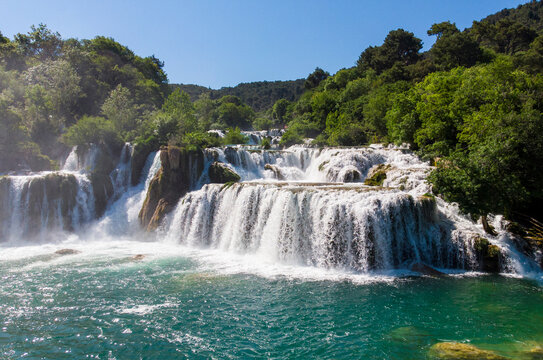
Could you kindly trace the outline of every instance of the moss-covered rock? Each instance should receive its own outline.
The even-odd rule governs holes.
[[[444,342],[435,344],[431,347],[428,354],[430,359],[441,360],[506,360],[507,358],[498,355],[493,352],[481,349],[473,345],[453,342]]]
[[[500,271],[501,267],[500,266],[502,256],[500,248],[496,245],[491,244],[488,239],[476,236],[473,241],[473,246],[475,250],[477,255],[477,259],[480,264],[481,270],[488,272],[496,273]]]
[[[224,164],[219,162],[213,162],[210,166],[208,172],[209,177],[211,183],[220,183],[237,182],[241,179],[239,175]]]
[[[149,188],[143,205],[139,215],[140,224],[149,231],[157,228],[165,214],[172,210],[179,198],[186,194],[191,187],[201,175],[204,165],[204,155],[202,151],[198,150],[187,150],[182,148],[171,146],[166,147],[162,147],[160,152],[161,168],[150,182]]]
[[[370,169],[366,178],[364,182],[365,185],[374,186],[382,186],[384,181],[385,180],[387,176],[386,175],[387,171],[390,169],[390,165],[380,164],[376,166],[375,166]]]

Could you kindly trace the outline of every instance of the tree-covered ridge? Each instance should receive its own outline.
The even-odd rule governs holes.
[[[314,138],[314,143],[324,145],[357,145],[375,142],[408,144],[422,156],[435,161],[438,167],[430,177],[435,191],[447,200],[458,202],[463,210],[475,216],[498,212],[512,217],[522,214],[538,217],[543,216],[543,162],[541,157],[543,146],[543,80],[541,72],[543,64],[543,36],[538,33],[541,21],[520,21],[541,7],[541,2],[532,2],[508,12],[509,16],[474,23],[472,27],[463,31],[450,22],[436,23],[428,30],[428,34],[437,37],[436,42],[428,52],[421,53],[421,40],[402,28],[391,31],[380,46],[370,47],[363,51],[354,67],[341,70],[329,78],[323,70],[317,69],[307,78],[312,80],[300,100],[290,106],[284,117],[290,122],[281,142],[286,145],[300,142],[306,137]]]
[[[502,20],[507,20],[519,24],[537,31],[540,36],[543,31],[543,5],[542,1],[532,0],[530,2],[520,5],[515,9],[504,9],[481,20],[482,23],[486,23],[495,24]]]
[[[251,107],[256,112],[260,112],[268,110],[274,105],[277,100],[284,99],[291,101],[296,101],[304,91],[304,83],[305,79],[300,79],[289,81],[263,81],[247,83],[241,83],[234,87],[226,87],[216,90],[197,85],[186,84],[170,84],[173,89],[177,88],[188,93],[193,101],[197,100],[199,96],[205,93],[209,93],[211,99],[219,99],[224,96],[231,95],[239,97],[245,103]]]
[[[161,106],[168,92],[167,77],[163,70],[163,63],[153,56],[143,58],[134,54],[131,50],[110,38],[99,36],[90,40],[62,39],[60,34],[53,32],[44,25],[39,25],[26,34],[18,33],[12,40],[0,35],[0,120],[5,140],[0,142],[0,172],[25,167],[35,169],[46,169],[51,166],[48,157],[57,159],[64,149],[60,141],[62,136],[68,129],[81,121],[87,125],[99,126],[99,131],[90,131],[95,140],[99,133],[107,132],[119,141],[133,137],[140,123],[153,111]],[[97,116],[101,118],[92,120],[88,118]]]

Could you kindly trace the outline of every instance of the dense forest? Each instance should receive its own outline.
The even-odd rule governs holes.
[[[285,99],[291,102],[298,100],[305,90],[304,85],[305,79],[299,79],[290,81],[263,81],[247,83],[241,83],[234,87],[224,87],[217,90],[209,89],[205,87],[196,85],[174,84],[169,85],[174,89],[178,88],[188,93],[193,101],[197,100],[202,94],[209,93],[211,99],[219,99],[224,96],[231,95],[239,97],[242,101],[248,105],[256,112],[264,112],[270,109],[274,105],[277,100]]]
[[[435,162],[436,170],[429,176],[436,193],[460,205],[461,209],[475,217],[497,212],[512,218],[543,217],[543,80],[541,71],[543,66],[543,4],[533,1],[514,9],[502,10],[461,31],[451,22],[435,23],[427,32],[437,40],[429,51],[421,53],[422,41],[405,29],[391,30],[382,44],[364,49],[352,68],[342,69],[332,76],[318,67],[306,79],[287,82],[260,82],[213,90],[193,85],[169,85],[162,62],[153,56],[142,58],[112,39],[100,36],[90,40],[63,39],[44,25],[34,27],[26,34],[16,34],[12,40],[0,35],[0,125],[4,130],[0,135],[0,171],[53,169],[57,160],[73,145],[104,144],[115,153],[125,141],[135,142],[144,153],[168,143],[188,147],[200,147],[244,141],[238,129],[263,129],[288,127],[281,144],[287,146],[312,138],[315,145],[344,146],[363,145],[376,142],[407,144],[422,157]],[[209,133],[209,129],[228,130],[227,140],[222,140]]]

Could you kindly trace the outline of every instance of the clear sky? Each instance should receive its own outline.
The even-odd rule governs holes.
[[[354,65],[361,52],[370,45],[380,45],[390,29],[405,28],[423,40],[426,51],[434,40],[425,33],[433,23],[449,20],[456,23],[460,29],[470,26],[472,22],[504,8],[515,7],[528,0],[277,0],[172,0],[168,1],[114,0],[0,0],[0,32],[11,38],[15,34],[29,32],[31,24],[43,23],[66,38],[88,39],[100,35],[112,37],[141,56],[154,55],[165,62],[165,69],[171,83],[191,83],[216,88],[235,85],[241,82],[303,79],[318,66],[333,74],[339,69]]]

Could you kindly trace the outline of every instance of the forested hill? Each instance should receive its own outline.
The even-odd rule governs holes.
[[[227,95],[231,95],[239,97],[242,101],[251,107],[254,111],[259,112],[267,110],[273,106],[277,100],[284,99],[292,102],[298,100],[301,95],[304,91],[304,79],[287,81],[263,81],[247,83],[241,83],[234,87],[226,87],[216,90],[197,85],[187,84],[170,84],[173,89],[177,88],[188,93],[193,101],[197,100],[200,95],[204,93],[209,93],[211,99],[219,99]]]
[[[502,20],[505,20],[518,23],[527,27],[536,30],[540,35],[543,31],[543,3],[535,0],[526,4],[520,5],[515,9],[504,9],[481,20],[481,22],[487,22],[485,23],[495,24]]]

